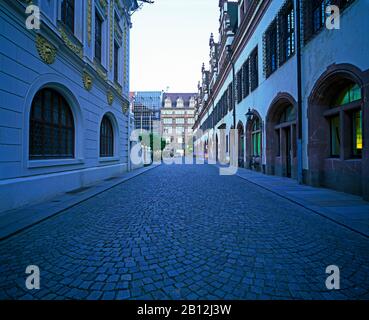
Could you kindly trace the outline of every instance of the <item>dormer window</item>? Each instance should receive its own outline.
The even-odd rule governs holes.
[[[184,108],[184,102],[182,98],[178,98],[177,101],[177,108]]]
[[[170,98],[166,98],[165,101],[165,108],[171,108],[172,107],[172,103]]]
[[[189,107],[192,108],[196,107],[195,106],[195,98],[193,97],[192,96],[189,103]]]

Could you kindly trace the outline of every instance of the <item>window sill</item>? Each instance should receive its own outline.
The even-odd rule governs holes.
[[[115,162],[120,160],[119,157],[114,156],[112,157],[100,157],[99,160],[100,163]]]
[[[27,167],[31,169],[34,168],[53,167],[58,166],[77,165],[82,164],[84,163],[83,159],[51,159],[49,160],[28,160]]]

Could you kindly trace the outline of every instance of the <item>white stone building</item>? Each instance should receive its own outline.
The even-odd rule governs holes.
[[[129,37],[131,25],[129,13],[137,7],[136,0],[54,0],[33,0],[32,4],[40,9],[40,29],[27,29],[26,22],[30,15],[38,13],[33,6],[26,14],[26,8],[32,1],[8,1],[0,0],[0,212],[46,199],[60,193],[71,191],[119,174],[128,169],[129,65]]]
[[[196,142],[197,150],[213,151],[217,158],[225,152],[228,159],[233,145],[237,143],[238,165],[265,173],[290,177],[311,185],[327,187],[364,196],[369,200],[369,58],[369,38],[364,36],[369,30],[367,15],[369,11],[369,2],[365,0],[313,0],[251,0],[233,1],[219,0],[220,16],[219,41],[215,43],[213,35],[210,40],[210,59],[209,70],[204,70],[197,106],[195,132],[201,129],[205,132]],[[330,4],[339,7],[340,29],[330,29],[333,25],[337,26],[338,18],[332,19]],[[230,139],[230,128],[237,128],[237,142]]]

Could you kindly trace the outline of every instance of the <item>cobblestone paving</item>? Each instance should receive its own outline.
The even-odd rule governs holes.
[[[0,243],[0,299],[9,299],[289,299],[293,298],[314,299],[346,299],[369,298],[369,240],[282,198],[234,176],[219,176],[217,167],[207,165],[189,166],[169,166],[163,165],[116,187]],[[341,273],[341,290],[329,291],[325,288],[326,268],[330,264],[339,265]],[[30,291],[25,288],[26,265],[39,265],[41,272],[41,289]]]

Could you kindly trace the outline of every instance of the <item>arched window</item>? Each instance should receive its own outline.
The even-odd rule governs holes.
[[[361,93],[361,89],[356,83],[348,83],[340,89],[338,93],[331,98],[330,109],[326,114],[330,125],[330,157],[340,157],[341,153],[342,137],[342,132],[344,132],[344,136],[349,135],[350,146],[345,145],[344,150],[350,149],[349,153],[345,152],[345,157],[361,157],[363,145],[362,136],[362,118],[361,101],[362,97]],[[342,119],[349,119],[349,123],[345,120],[343,124]],[[341,112],[346,116],[341,119]]]
[[[100,130],[100,157],[112,157],[114,154],[114,139],[113,128],[110,119],[105,115],[102,120]]]
[[[69,106],[65,99],[56,91],[52,89],[41,89],[36,95],[32,103],[30,118],[30,133],[29,156],[30,160],[45,159],[74,158],[74,137],[75,133],[73,115]]]
[[[253,122],[251,135],[252,141],[252,156],[255,157],[260,157],[261,155],[261,123],[259,118],[257,116]]]

